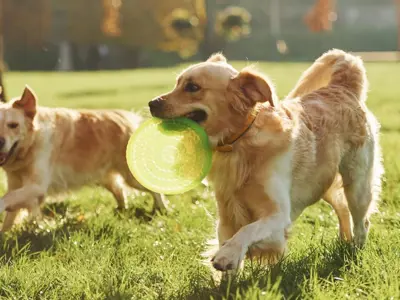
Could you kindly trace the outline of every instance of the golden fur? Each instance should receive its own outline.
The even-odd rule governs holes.
[[[75,110],[60,108],[52,108],[38,107],[36,96],[30,88],[26,87],[21,98],[0,105],[0,139],[4,139],[4,144],[0,149],[0,160],[7,176],[8,190],[0,202],[0,211],[7,210],[2,230],[7,230],[11,228],[19,210],[23,208],[35,213],[39,213],[39,205],[47,194],[53,194],[77,188],[87,184],[98,184],[108,189],[114,196],[120,209],[125,208],[126,204],[125,185],[146,191],[133,177],[128,169],[125,152],[128,140],[141,121],[141,117],[130,112],[119,110]],[[151,193],[155,200],[155,208],[165,209],[165,204],[160,194]]]
[[[163,105],[152,112],[155,116],[166,118],[188,115],[193,111],[200,109],[206,112],[208,117],[200,123],[208,133],[211,143],[216,146],[234,133],[242,129],[247,117],[257,104],[263,106],[249,131],[233,144],[233,151],[226,153],[215,151],[213,158],[213,165],[209,178],[215,190],[219,217],[217,232],[219,248],[212,261],[215,268],[224,271],[239,268],[246,253],[262,256],[280,256],[286,247],[287,229],[305,208],[322,198],[332,205],[338,216],[342,238],[360,245],[365,242],[369,228],[369,217],[379,196],[381,176],[383,172],[378,138],[379,124],[365,104],[368,85],[362,60],[340,50],[331,50],[320,57],[303,75],[293,90],[284,101],[279,102],[273,86],[267,77],[249,67],[239,72],[229,65],[222,54],[213,55],[209,60],[189,67],[179,75],[176,86],[172,91],[157,98]],[[196,91],[187,92],[189,83],[197,85]]]

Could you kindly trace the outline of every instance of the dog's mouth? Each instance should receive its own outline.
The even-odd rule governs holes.
[[[9,157],[11,157],[15,150],[18,144],[18,142],[15,142],[9,151],[5,153],[4,152],[0,152],[0,166],[2,166],[8,161]]]
[[[208,117],[207,113],[204,110],[198,109],[184,115],[184,117],[185,117],[194,121],[198,123],[204,122],[207,118]]]

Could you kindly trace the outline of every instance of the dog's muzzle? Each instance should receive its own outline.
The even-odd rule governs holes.
[[[152,116],[156,117],[160,115],[162,112],[164,108],[164,101],[160,98],[156,98],[148,103]]]

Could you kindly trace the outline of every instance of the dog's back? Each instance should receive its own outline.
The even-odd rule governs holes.
[[[39,107],[37,114],[37,127],[35,133],[35,146],[31,149],[35,154],[35,161],[42,159],[47,160],[44,156],[49,156],[49,174],[51,178],[50,191],[55,192],[78,187],[90,183],[101,184],[109,172],[121,172],[124,177],[129,176],[126,160],[126,146],[131,135],[141,122],[141,117],[131,112],[119,110],[77,110]]]

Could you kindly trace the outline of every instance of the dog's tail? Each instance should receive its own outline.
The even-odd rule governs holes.
[[[365,103],[368,86],[368,82],[366,76],[366,71],[361,58],[337,49],[333,49],[325,53],[314,62],[312,66],[307,69],[303,74],[293,90],[289,94],[285,99],[291,99],[305,95],[326,86],[338,86],[343,88],[354,95],[358,101]]]

